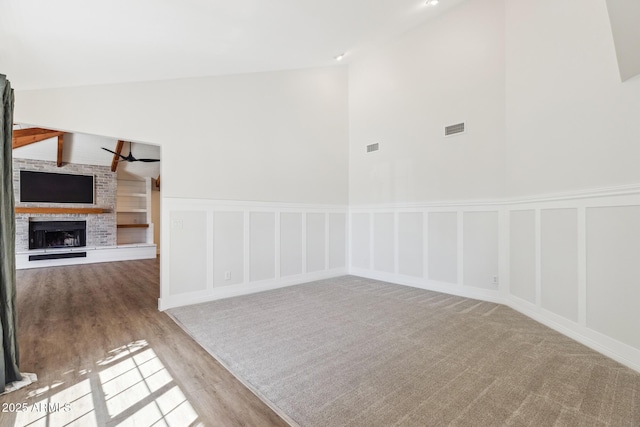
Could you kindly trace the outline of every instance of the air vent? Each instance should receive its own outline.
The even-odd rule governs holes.
[[[454,124],[455,125],[446,126],[445,129],[444,136],[450,136],[458,134],[465,133],[465,124],[463,121],[462,123]]]
[[[368,154],[370,152],[378,151],[379,149],[379,143],[375,143],[373,144],[367,145],[367,150]]]

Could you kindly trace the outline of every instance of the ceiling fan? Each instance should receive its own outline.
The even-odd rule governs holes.
[[[129,142],[129,153],[127,156],[123,156],[123,155],[116,152],[103,147],[101,147],[102,149],[114,154],[120,157],[119,161],[134,162],[138,161],[143,162],[158,162],[161,160],[159,159],[150,159],[142,158],[138,159],[136,158],[132,155],[131,146],[132,142]]]

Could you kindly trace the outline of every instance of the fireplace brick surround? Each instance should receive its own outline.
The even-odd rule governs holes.
[[[86,245],[94,247],[112,247],[117,245],[116,208],[117,178],[115,173],[111,171],[109,166],[67,164],[59,168],[54,161],[47,161],[13,158],[13,179],[16,207],[54,207],[75,208],[98,207],[105,209],[105,213],[99,214],[16,214],[16,252],[29,251],[29,221],[86,221]],[[26,170],[59,173],[95,175],[95,204],[93,204],[20,203],[20,190],[19,179],[21,170]]]

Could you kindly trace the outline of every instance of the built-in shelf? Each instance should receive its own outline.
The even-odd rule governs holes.
[[[151,179],[147,177],[144,181],[124,180],[118,180],[117,187],[117,205],[116,209],[117,217],[117,241],[118,245],[129,244],[153,244],[153,225],[151,219]]]
[[[60,208],[38,207],[15,207],[15,213],[22,213],[45,214],[102,214],[108,211],[102,208]]]

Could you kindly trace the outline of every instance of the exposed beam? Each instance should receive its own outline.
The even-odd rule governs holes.
[[[116,155],[115,153],[112,160],[111,169],[112,172],[116,172],[117,170],[118,165],[121,153],[124,145],[124,141],[118,139],[117,144],[115,149]]]
[[[61,167],[62,166],[63,146],[64,142],[64,138],[63,134],[58,136],[57,155],[57,167]]]
[[[13,131],[12,146],[13,149],[21,147],[59,136],[64,135],[64,132],[40,128],[31,128],[27,129],[19,129]]]
[[[48,129],[36,127],[32,128],[20,129],[17,129],[13,130],[13,137],[33,136],[34,135],[46,134],[52,132],[56,132],[56,131]]]

